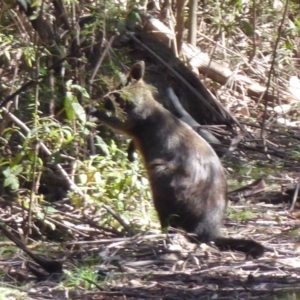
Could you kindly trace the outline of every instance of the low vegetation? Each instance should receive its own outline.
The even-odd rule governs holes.
[[[244,134],[244,140],[222,162],[226,169],[230,191],[246,186],[258,180],[261,185],[250,188],[253,194],[231,193],[224,231],[224,235],[253,238],[271,249],[261,260],[245,261],[243,254],[218,252],[214,247],[203,245],[192,245],[175,236],[171,243],[161,231],[152,202],[145,171],[140,160],[129,162],[127,158],[128,139],[107,129],[89,116],[88,111],[101,103],[101,99],[123,80],[133,60],[148,59],[142,47],[132,43],[128,36],[136,27],[144,25],[145,3],[109,1],[84,3],[73,1],[5,1],[0,2],[0,105],[1,109],[0,136],[0,222],[15,236],[19,237],[34,253],[61,260],[64,266],[64,275],[59,278],[44,278],[39,282],[27,266],[25,254],[3,236],[0,237],[0,299],[117,299],[216,299],[298,299],[299,263],[298,255],[299,215],[297,202],[294,211],[287,210],[294,195],[299,173],[299,117],[300,113],[298,69],[300,16],[298,3],[294,1],[267,3],[263,1],[208,1],[198,3],[197,47],[222,67],[223,72],[232,71],[230,78],[215,76],[220,73],[198,68],[201,80],[246,131],[234,124],[234,132]],[[149,1],[147,12],[173,30],[179,6]],[[184,10],[183,42],[187,40],[188,6]],[[226,141],[232,141],[233,133],[212,122],[224,135]],[[266,93],[250,93],[253,84],[267,89]],[[167,75],[158,73],[157,82],[166,80]],[[149,72],[156,68],[153,62],[148,68]],[[161,92],[158,83],[152,91]]]

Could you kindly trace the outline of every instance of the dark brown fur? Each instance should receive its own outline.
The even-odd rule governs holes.
[[[209,144],[190,127],[178,119],[156,101],[143,81],[144,63],[140,62],[133,66],[128,78],[129,83],[123,90],[129,95],[130,101],[125,101],[122,97],[122,93],[116,97],[122,107],[124,107],[125,115],[123,119],[113,116],[109,116],[105,110],[99,110],[93,113],[99,120],[114,129],[124,133],[132,138],[136,147],[142,155],[149,179],[153,196],[154,203],[162,228],[169,226],[183,229],[188,232],[196,233],[200,241],[205,242],[213,241],[221,250],[230,249],[244,252],[254,257],[262,255],[264,251],[263,246],[251,240],[240,240],[220,237],[220,231],[227,202],[227,189],[226,180],[223,168],[219,159]]]

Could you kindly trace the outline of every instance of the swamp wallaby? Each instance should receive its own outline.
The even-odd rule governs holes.
[[[92,114],[109,127],[125,134],[132,138],[135,146],[142,155],[151,187],[154,203],[162,228],[170,226],[183,229],[187,232],[196,233],[199,241],[204,242],[213,241],[218,248],[222,250],[230,249],[243,252],[255,258],[263,255],[264,247],[260,244],[251,240],[227,238],[221,237],[220,231],[227,202],[227,188],[226,179],[223,167],[218,157],[209,144],[191,128],[172,114],[154,99],[151,92],[143,80],[145,68],[144,62],[138,62],[132,67],[127,79],[127,85],[120,90],[113,93],[114,100],[124,111],[123,116],[115,116],[107,113],[105,109],[94,111]]]

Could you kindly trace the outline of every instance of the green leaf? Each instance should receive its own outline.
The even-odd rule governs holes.
[[[79,174],[78,178],[80,183],[82,184],[86,184],[88,180],[88,178],[87,174],[81,173],[83,174]]]
[[[117,150],[117,146],[113,140],[111,140],[110,151],[111,149],[112,154],[115,154]]]
[[[72,103],[72,107],[74,111],[74,112],[82,123],[85,123],[86,121],[86,113],[83,107],[78,103]]]
[[[294,48],[294,46],[291,42],[290,44],[290,41],[286,41],[284,45],[286,49],[291,50],[295,49]]]
[[[9,62],[11,59],[10,52],[6,50],[5,49],[4,54]]]
[[[29,19],[30,20],[32,21],[37,19],[37,15],[34,14],[30,16]]]
[[[4,187],[9,187],[13,190],[17,190],[19,187],[19,181],[17,177],[13,174],[9,175],[9,176],[5,178],[4,183]]]
[[[85,135],[85,136],[90,134],[90,130],[87,129],[89,128],[84,127],[83,130],[83,135]],[[86,125],[87,127],[87,124]]]
[[[41,212],[36,212],[36,217],[41,220],[44,220],[46,216],[45,213]]]
[[[23,201],[23,205],[25,209],[29,209],[29,202],[27,201]]]
[[[97,171],[97,172],[94,173],[94,179],[96,184],[101,184],[102,182],[101,173]]]
[[[29,151],[27,154],[30,161],[33,162],[35,157],[35,152],[33,151]]]
[[[38,156],[36,162],[38,166],[43,166],[43,160],[39,157]]]
[[[87,91],[86,90],[86,89],[79,85],[75,84],[73,84],[72,87],[73,88],[77,90],[86,98],[90,98],[90,97]]]
[[[36,215],[37,218],[41,220],[53,230],[55,230],[56,229],[56,225],[48,220],[47,221],[45,213],[39,212],[37,212]]]
[[[74,138],[73,132],[72,132],[71,128],[64,126],[62,129],[63,134],[64,132],[65,137],[68,142],[72,141]]]
[[[76,97],[70,92],[67,92],[66,95],[64,103],[64,108],[65,106],[66,113],[68,120],[73,121],[75,120],[76,116],[74,111],[72,105],[73,102],[78,101]]]
[[[109,155],[109,152],[107,144],[106,144],[102,138],[103,137],[97,136],[95,138],[96,141],[95,145],[99,147],[104,154],[105,156]]]
[[[86,113],[82,106],[79,103],[77,97],[72,94],[71,92],[67,92],[66,95],[64,103],[65,108],[67,117],[70,121],[74,121],[77,116],[81,122],[85,123],[86,121]]]
[[[73,82],[71,78],[70,81],[69,79],[66,83],[66,87],[69,91],[71,89],[72,83]]]
[[[10,164],[11,167],[13,167],[19,164],[22,159],[23,159],[24,155],[24,154],[22,151],[21,153],[14,157],[11,163]]]
[[[15,166],[11,168],[9,167],[4,170],[2,171],[4,172],[2,172],[4,176],[8,178],[8,177],[13,176],[19,175],[23,170],[23,167],[19,165],[17,166]]]
[[[295,19],[294,23],[296,27],[300,27],[300,20],[299,19]]]
[[[241,23],[241,28],[247,36],[252,36],[254,33],[253,27],[251,25],[248,21],[244,20],[242,20]]]
[[[23,171],[23,167],[19,165],[20,166],[18,166],[13,169],[13,173],[16,175],[18,175]]]
[[[41,3],[41,1],[40,0],[36,0],[32,2],[31,6],[32,8],[40,5]],[[29,3],[32,1],[28,1]]]
[[[137,25],[142,23],[142,21],[139,13],[138,10],[133,9],[129,14],[128,14],[126,22],[126,27],[130,29],[134,29],[136,26]]]
[[[45,219],[44,221],[46,225],[47,224],[53,231],[56,230],[56,225],[52,222],[48,221],[50,220]]]
[[[2,172],[5,177],[7,177],[11,174],[11,170],[9,167],[4,170],[2,171],[4,172]]]
[[[242,8],[243,5],[243,1],[239,0],[235,1],[235,4],[236,8]]]

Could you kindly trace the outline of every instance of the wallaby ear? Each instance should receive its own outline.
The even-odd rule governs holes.
[[[137,81],[142,80],[144,76],[145,69],[145,65],[144,61],[140,61],[136,63],[135,63],[132,67],[129,74],[129,79],[133,79]]]

